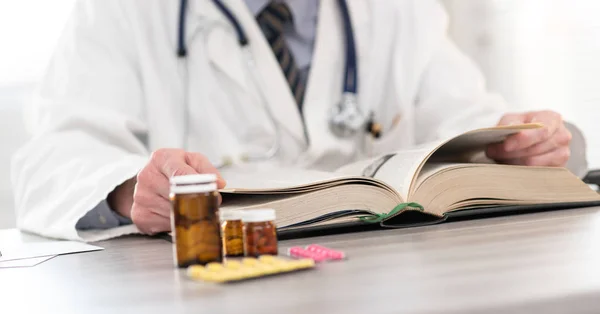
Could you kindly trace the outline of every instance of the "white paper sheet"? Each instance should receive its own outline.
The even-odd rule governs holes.
[[[0,251],[2,255],[0,258],[0,262],[3,262],[17,260],[47,256],[84,252],[103,250],[103,248],[75,241],[51,241],[48,242],[19,243],[15,245],[9,245],[5,247],[0,247]]]
[[[12,260],[8,261],[0,262],[0,269],[5,268],[13,268],[32,267],[42,263],[53,258],[57,256],[58,255],[52,255],[50,256],[45,256],[32,258],[22,259]]]

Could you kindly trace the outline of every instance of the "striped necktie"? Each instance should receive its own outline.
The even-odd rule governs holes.
[[[282,2],[277,2],[271,1],[257,17],[257,21],[267,40],[270,45],[275,56],[286,78],[290,88],[294,96],[300,112],[302,112],[302,105],[305,89],[304,82],[301,81],[299,70],[289,48],[286,43],[283,34],[283,30],[285,23],[292,23],[292,16],[291,12],[286,4]]]

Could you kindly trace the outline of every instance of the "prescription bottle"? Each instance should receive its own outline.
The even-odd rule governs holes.
[[[275,220],[275,211],[272,209],[254,209],[244,211],[242,218],[244,235],[244,248],[245,256],[252,257],[256,257],[262,255],[278,255],[278,247]]]
[[[175,176],[170,179],[170,199],[172,204],[171,221],[173,235],[174,261],[178,267],[183,268],[193,265],[204,265],[211,262],[222,262],[222,245],[219,212],[218,194],[215,175],[210,174]]]
[[[242,211],[238,210],[222,210],[220,214],[221,220],[221,228],[223,245],[223,254],[225,258],[234,257],[244,257],[243,236]]]

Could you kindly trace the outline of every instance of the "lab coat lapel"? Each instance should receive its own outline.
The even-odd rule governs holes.
[[[186,35],[186,42],[190,46],[196,41],[205,46],[206,52],[209,59],[212,64],[221,71],[243,90],[247,92],[250,87],[245,74],[245,62],[242,57],[237,37],[229,20],[221,12],[210,0],[196,0],[189,3],[189,12]],[[188,53],[193,55],[193,50],[189,49]]]
[[[250,50],[255,62],[256,73],[246,73],[250,70],[240,48],[233,27],[229,21],[215,5],[210,0],[196,0],[190,11],[194,17],[187,36],[191,36],[196,29],[204,27],[205,31],[195,36],[202,36],[209,35],[208,42],[209,56],[215,65],[239,84],[242,88],[249,89],[255,88],[255,84],[245,78],[253,76],[267,103],[264,105],[269,107],[277,123],[301,143],[306,143],[305,138],[303,124],[294,98],[290,90],[285,77],[280,67],[254,17],[247,7],[243,0],[221,0],[238,20],[248,37]],[[218,22],[218,26],[208,24]]]

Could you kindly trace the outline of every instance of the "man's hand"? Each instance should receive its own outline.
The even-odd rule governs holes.
[[[181,175],[211,173],[217,174],[217,185],[219,189],[225,187],[225,182],[220,176],[217,169],[210,163],[206,157],[200,154],[187,152],[179,149],[161,149],[154,152],[149,163],[139,172],[137,176],[117,187],[108,197],[108,203],[112,208],[123,216],[131,218],[140,231],[146,234],[154,234],[170,230],[170,218],[171,204],[169,198],[170,187],[169,178],[173,176]]]
[[[569,146],[572,136],[568,129],[566,128],[561,116],[557,113],[552,111],[540,111],[518,114],[506,114],[497,125],[510,125],[526,123],[542,123],[544,128],[532,130],[526,130],[510,136],[503,143],[495,144],[488,146],[486,153],[488,157],[500,163],[533,166],[556,166],[561,167],[565,166],[570,156],[570,150]]]

